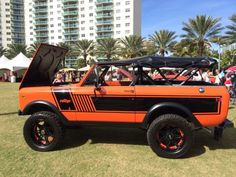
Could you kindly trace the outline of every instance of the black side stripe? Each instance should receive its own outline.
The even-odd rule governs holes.
[[[53,94],[54,92],[55,98],[57,101],[58,105],[60,109],[60,110],[65,111],[75,111],[76,109],[71,96],[70,93],[71,91],[68,89],[62,89],[64,90],[58,89],[52,89]]]
[[[188,108],[191,112],[196,113],[206,113],[204,112],[213,113],[217,113],[218,111],[218,107],[219,101],[218,103],[217,98],[143,98],[135,97],[137,98],[123,97],[97,97],[92,99],[96,108],[96,110],[100,110],[121,111],[148,111],[153,105],[164,102],[171,102],[178,103]]]

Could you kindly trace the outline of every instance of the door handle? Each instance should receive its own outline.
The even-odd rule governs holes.
[[[199,93],[204,93],[205,92],[205,88],[201,87],[199,89]]]
[[[134,90],[124,90],[124,92],[134,93]]]

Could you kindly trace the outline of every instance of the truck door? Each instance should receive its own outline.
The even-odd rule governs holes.
[[[134,101],[135,93],[134,86],[131,86],[131,81],[132,77],[129,71],[118,67],[110,67],[105,74],[104,72],[104,68],[96,73],[95,69],[88,74],[87,78],[81,86],[73,87],[73,98],[76,104],[77,109],[76,118],[79,121],[108,122],[120,122],[127,123],[135,121],[135,105]],[[100,85],[95,86],[94,82],[94,78],[98,78],[102,79]],[[100,75],[103,74],[104,76]]]

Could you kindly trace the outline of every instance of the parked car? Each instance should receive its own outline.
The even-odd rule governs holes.
[[[203,57],[193,58],[173,58],[154,56],[147,56],[139,58],[107,62],[96,63],[92,66],[79,83],[58,83],[52,84],[60,63],[66,54],[67,50],[62,48],[44,44],[42,44],[38,50],[34,58],[21,83],[19,90],[19,115],[31,115],[26,121],[24,127],[23,132],[26,143],[33,149],[37,151],[49,151],[58,147],[62,140],[63,133],[63,129],[69,126],[96,125],[113,126],[113,125],[137,127],[147,131],[147,140],[152,150],[159,156],[169,158],[178,158],[183,156],[189,151],[193,144],[194,140],[194,131],[211,126],[215,127],[214,135],[217,140],[221,137],[225,127],[233,126],[232,122],[226,119],[229,105],[229,95],[227,89],[223,86],[217,86],[213,84],[202,81],[192,81],[191,79],[195,73],[190,74],[184,81],[165,77],[160,70],[161,67],[170,67],[183,68],[183,71],[190,68],[195,68],[195,72],[203,68],[209,68],[216,64],[216,61],[210,58]],[[143,69],[144,67],[157,70],[163,78],[159,80],[153,80]],[[113,77],[112,74],[118,74],[115,72],[110,72],[115,68],[125,70],[126,74],[121,77]],[[110,74],[112,77],[105,77]]]

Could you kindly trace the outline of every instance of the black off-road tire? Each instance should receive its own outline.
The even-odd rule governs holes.
[[[182,157],[183,156],[188,152],[192,145],[194,141],[193,131],[193,127],[191,123],[186,120],[182,117],[178,115],[174,114],[165,114],[156,118],[151,124],[147,132],[147,137],[148,143],[153,151],[159,156],[161,157],[168,158],[173,158],[173,159]],[[169,142],[166,145],[162,142]],[[172,142],[176,142],[176,145],[172,145],[175,144]],[[171,146],[169,145],[172,144]]]
[[[53,150],[57,148],[61,142],[63,137],[63,128],[56,114],[49,112],[45,111],[41,111],[33,114],[27,119],[24,125],[23,132],[24,138],[27,144],[34,150],[44,152]]]

